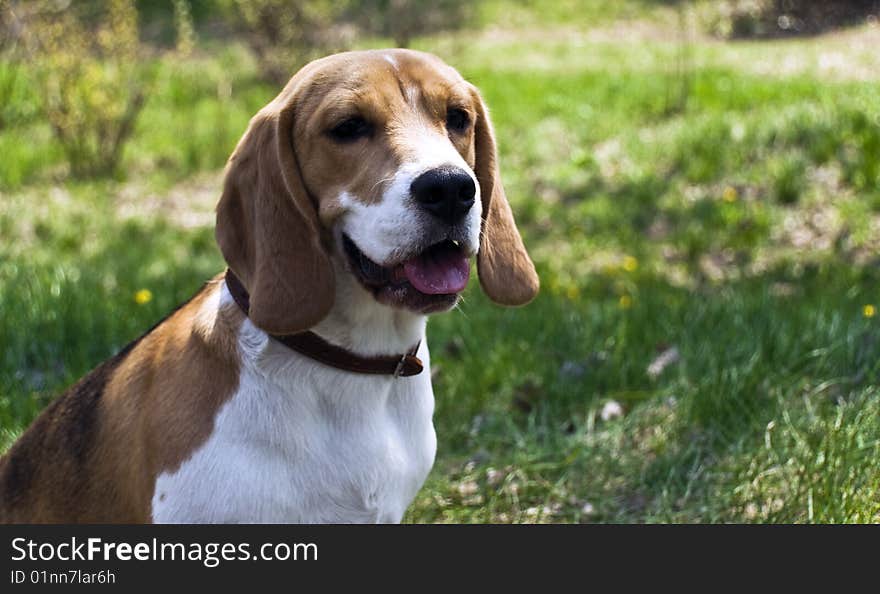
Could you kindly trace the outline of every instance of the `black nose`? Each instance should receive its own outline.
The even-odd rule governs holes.
[[[426,210],[447,224],[452,225],[461,220],[470,209],[474,202],[476,190],[474,182],[471,176],[463,170],[453,167],[443,167],[430,170],[418,176],[411,185],[411,193],[414,199]]]

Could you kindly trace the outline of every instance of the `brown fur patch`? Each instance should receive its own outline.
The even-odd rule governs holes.
[[[0,461],[0,523],[142,523],[151,521],[151,500],[157,475],[177,467],[210,435],[218,408],[234,393],[238,382],[237,330],[244,316],[233,305],[220,311],[215,317],[200,315],[214,321],[209,329],[196,322],[203,308],[212,306],[220,287],[219,276],[173,314],[90,373],[49,405]]]

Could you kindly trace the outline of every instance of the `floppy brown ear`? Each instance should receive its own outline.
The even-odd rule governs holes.
[[[277,98],[254,117],[227,164],[223,193],[217,207],[216,238],[226,262],[242,281],[250,294],[249,318],[256,326],[271,334],[287,334],[306,330],[321,320],[333,305],[334,278],[330,259],[322,244],[316,209],[302,182],[294,150],[292,129],[295,110],[296,86],[293,80]]]
[[[494,134],[487,110],[478,93],[474,91],[477,114],[475,125],[475,171],[480,187],[483,219],[480,245],[477,262],[480,283],[485,293],[496,303],[512,306],[527,304],[536,296],[539,290],[539,278],[523,243],[501,183]]]

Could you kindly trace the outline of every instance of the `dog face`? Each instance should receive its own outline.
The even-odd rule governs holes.
[[[243,279],[251,294],[251,319],[264,330],[275,333],[301,331],[319,321],[332,306],[334,295],[333,258],[384,305],[426,313],[451,308],[468,281],[470,259],[476,255],[481,284],[491,299],[510,306],[525,303],[537,293],[538,279],[516,228],[498,176],[494,138],[485,107],[476,89],[436,57],[404,49],[344,53],[315,61],[298,72],[279,96],[255,117],[228,164],[224,193],[218,206],[217,239],[230,267]]]
[[[451,307],[468,281],[469,259],[478,252],[482,208],[478,181],[474,172],[474,122],[476,118],[475,93],[459,74],[432,56],[396,51],[372,53],[349,60],[332,60],[336,66],[304,92],[300,109],[309,116],[298,117],[294,125],[293,142],[307,192],[318,202],[321,225],[332,230],[335,251],[349,271],[382,303],[426,313]]]

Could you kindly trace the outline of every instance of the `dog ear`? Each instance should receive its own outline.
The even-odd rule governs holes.
[[[316,209],[303,184],[293,145],[293,131],[298,83],[296,75],[277,98],[254,117],[227,164],[223,192],[217,206],[216,238],[226,262],[242,281],[250,294],[249,318],[256,326],[271,334],[287,334],[307,330],[325,317],[333,303],[335,282],[330,258],[322,243],[322,235]]]
[[[482,225],[480,246],[477,259],[479,280],[484,292],[496,303],[510,306],[523,305],[533,300],[539,290],[539,278],[523,243],[501,183],[494,133],[488,115],[488,110],[477,91],[473,89],[477,115],[475,123],[475,171],[480,187],[482,206]]]

